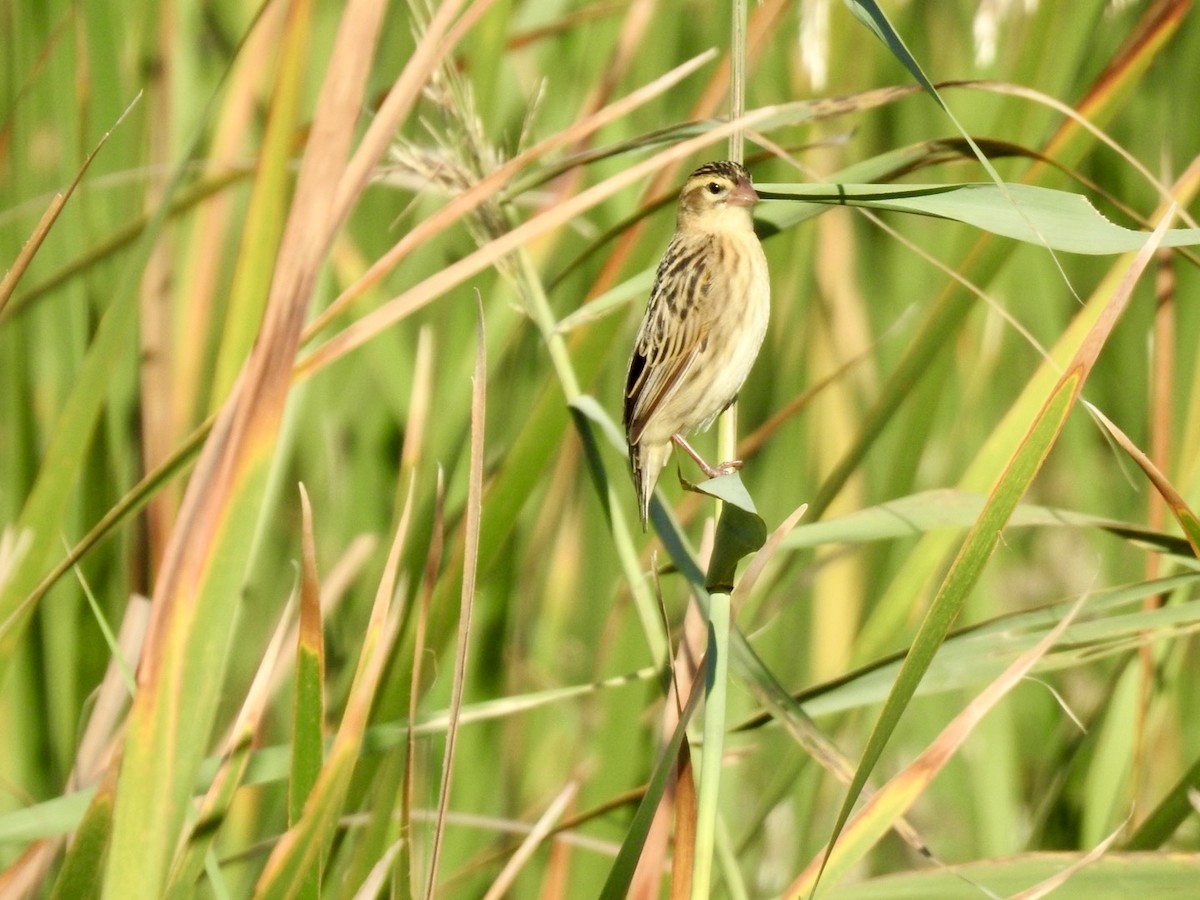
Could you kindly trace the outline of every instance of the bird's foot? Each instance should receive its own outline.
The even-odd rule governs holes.
[[[743,461],[736,459],[723,462],[715,466],[704,465],[702,467],[708,477],[711,478],[732,474],[743,467]]]
[[[675,444],[692,458],[709,479],[731,474],[741,469],[743,465],[742,460],[732,460],[721,463],[715,466],[708,464],[681,435],[674,435],[672,439]]]

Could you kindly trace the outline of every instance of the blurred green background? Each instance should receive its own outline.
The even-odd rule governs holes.
[[[451,696],[466,524],[477,291],[488,349],[481,536],[465,703],[499,702],[459,734],[437,895],[482,897],[511,853],[511,841],[573,781],[572,826],[534,853],[510,888],[513,896],[593,896],[608,873],[661,744],[664,691],[654,674],[521,710],[548,691],[658,667],[633,595],[659,589],[672,648],[679,642],[689,586],[669,570],[656,536],[640,534],[622,451],[599,438],[600,458],[620,520],[608,516],[566,406],[561,350],[582,391],[618,420],[627,356],[647,291],[645,277],[671,236],[673,195],[692,164],[727,154],[724,140],[618,190],[407,314],[376,327],[366,316],[534,217],[621,173],[728,110],[729,9],[706,1],[491,2],[433,73],[317,267],[309,321],[467,185],[711,47],[717,58],[599,129],[532,156],[468,218],[431,232],[339,314],[305,335],[300,360],[360,321],[369,339],[292,383],[260,493],[235,509],[245,560],[225,574],[239,586],[226,663],[212,665],[215,722],[199,728],[205,756],[217,756],[298,579],[302,534],[298,481],[309,493],[324,596],[325,732],[338,728],[403,501],[413,502],[396,597],[399,632],[373,701],[367,740],[327,837],[324,894],[351,897],[391,843],[406,848],[386,880],[400,896],[427,877],[445,726],[414,740],[411,820],[396,817],[420,606],[430,604],[418,695],[422,713],[445,711]],[[104,635],[157,590],[206,417],[222,408],[259,332],[266,287],[289,248],[281,233],[343,3],[0,2],[0,255],[7,270],[107,131],[112,131],[0,309],[0,673],[0,863],[47,895],[66,865],[58,838],[75,830],[88,799],[72,793],[115,769],[126,738],[119,708],[96,747],[83,741],[112,652]],[[767,240],[774,303],[768,340],[737,405],[740,437],[754,436],[741,476],[770,530],[806,501],[813,506],[735,617],[780,686],[809,697],[818,724],[853,764],[860,756],[890,681],[859,670],[907,648],[956,548],[978,509],[948,489],[991,486],[971,465],[1000,438],[1009,409],[1030,409],[1026,389],[1090,296],[1128,261],[1048,252],[935,219],[834,209]],[[944,864],[982,862],[969,878],[1011,892],[1041,881],[1047,851],[1087,851],[1115,832],[1112,850],[1174,850],[1111,896],[1194,888],[1200,832],[1185,799],[1199,759],[1195,586],[1186,576],[1196,563],[1186,546],[1097,526],[1101,518],[1167,537],[1181,532],[1158,491],[1085,410],[1076,408],[1023,502],[1094,518],[1006,530],[956,626],[1017,616],[980,645],[945,645],[945,670],[909,704],[872,780],[878,785],[907,765],[1015,654],[1017,635],[1051,627],[1028,611],[1088,594],[1090,632],[1067,639],[981,723],[907,816],[929,851]],[[1118,224],[1143,229],[1162,199],[1144,171],[1168,185],[1187,170],[1200,143],[1194,80],[1200,33],[1190,2],[955,2],[882,4],[933,81],[987,80],[941,93],[1005,178],[1082,193]],[[930,97],[906,90],[912,77],[841,3],[766,0],[749,6],[745,108],[844,97],[836,113],[747,134],[746,155],[756,183],[826,181],[857,165],[864,180],[987,181]],[[1100,354],[1082,395],[1121,427],[1192,507],[1200,491],[1200,315],[1193,255],[1157,259]],[[721,788],[721,896],[778,896],[826,843],[846,790],[776,723],[729,734]],[[288,763],[277,758],[236,794],[194,891],[203,896],[250,896],[288,820]],[[893,834],[883,839],[843,884],[874,896],[971,896]],[[357,115],[360,140],[393,82],[421,47],[427,13],[389,3]],[[289,648],[254,738],[256,748],[287,747],[295,734]],[[680,490],[671,464],[659,490],[698,547],[712,506]],[[553,352],[538,302],[559,322],[600,297],[609,313],[569,329]],[[108,363],[87,363],[107,313],[129,307]],[[113,523],[52,585],[45,577],[112,510]],[[730,726],[759,711],[759,701],[734,679]],[[807,530],[910,498],[901,516],[849,518],[838,533]],[[166,465],[138,511],[119,506],[145,474]],[[1137,831],[1166,798],[1177,812],[1159,832]],[[1094,120],[1113,146],[1072,125],[1065,108]],[[293,68],[284,64],[301,16],[312,16]],[[438,515],[444,515],[444,552],[427,572]],[[1099,896],[1081,873],[1060,895]],[[908,872],[911,890],[869,877]],[[888,155],[908,147],[912,164],[899,169]]]

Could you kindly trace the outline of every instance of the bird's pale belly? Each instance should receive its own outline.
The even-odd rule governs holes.
[[[715,345],[705,348],[687,374],[684,381],[662,405],[642,435],[642,442],[656,443],[669,441],[672,436],[707,429],[719,414],[733,402],[749,374],[765,336],[769,318],[769,287],[765,259],[755,266],[755,281],[746,295],[752,302],[728,310],[729,320],[710,332],[709,341],[724,340],[729,345],[718,353]]]

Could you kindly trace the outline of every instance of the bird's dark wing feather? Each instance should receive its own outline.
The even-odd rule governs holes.
[[[637,337],[627,376],[624,422],[630,444],[636,444],[646,426],[662,403],[678,389],[706,345],[712,321],[711,315],[704,315],[713,308],[706,300],[714,281],[710,242],[709,238],[686,238],[676,235],[660,263],[646,313]]]

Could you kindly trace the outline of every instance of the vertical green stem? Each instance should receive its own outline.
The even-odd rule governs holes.
[[[692,882],[692,898],[709,898],[718,812],[718,803],[725,728],[730,620],[730,594],[713,592],[710,596],[709,612],[708,649],[705,668],[706,689],[703,727],[704,731],[698,790],[697,824]]]
[[[697,831],[693,865],[692,898],[710,897],[715,834],[719,815],[718,803],[725,731],[730,619],[730,594],[712,593],[709,611],[708,650],[706,656],[706,692],[703,729],[703,745],[698,792]],[[732,0],[730,55],[731,61],[730,118],[739,118],[744,112],[745,77],[745,35],[746,13],[745,0]],[[720,416],[718,431],[718,458],[722,461],[736,459],[736,402]],[[742,163],[744,136],[740,128],[730,135],[729,159]]]

